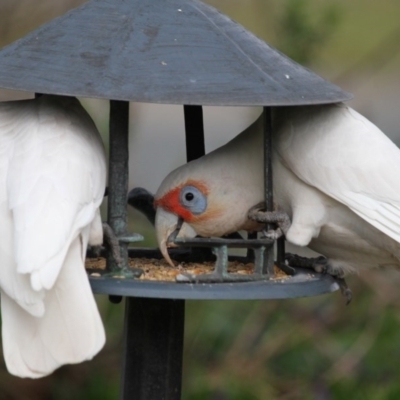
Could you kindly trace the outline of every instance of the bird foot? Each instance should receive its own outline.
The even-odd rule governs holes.
[[[276,240],[283,236],[289,229],[291,224],[289,216],[285,212],[281,211],[263,211],[264,204],[260,203],[250,209],[248,213],[248,218],[252,220],[260,223],[269,224],[275,224],[278,228],[274,229],[263,230],[263,236],[269,239]]]
[[[312,269],[316,272],[331,275],[337,278],[344,278],[344,272],[343,268],[332,265],[329,260],[325,257],[321,256],[315,258],[311,258],[303,257],[295,254],[287,253],[285,255],[285,261],[291,266]]]
[[[295,254],[287,253],[285,255],[285,261],[289,266],[294,267],[304,268],[311,269],[318,273],[331,275],[336,279],[342,294],[346,299],[346,304],[350,303],[352,299],[352,292],[349,288],[344,278],[344,269],[340,267],[332,265],[329,259],[322,256],[317,257],[313,258],[302,257]]]

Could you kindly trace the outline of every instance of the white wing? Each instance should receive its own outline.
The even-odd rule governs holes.
[[[357,112],[342,104],[308,107],[296,107],[276,109],[274,116],[274,146],[286,165],[303,181],[344,204],[365,220],[400,243],[400,151],[391,140],[369,121]]]
[[[9,370],[17,375],[34,377],[46,375],[62,364],[78,362],[92,358],[104,344],[104,331],[84,269],[84,258],[91,228],[99,218],[98,209],[104,194],[106,176],[104,151],[100,137],[92,121],[76,99],[51,96],[43,96],[38,99],[18,102],[0,103],[0,212],[4,223],[0,230],[4,242],[0,246],[2,265],[0,271],[0,284],[2,292],[2,307],[4,355]]]
[[[33,288],[37,290],[51,288],[58,274],[70,244],[83,227],[91,223],[104,195],[105,177],[104,151],[93,123],[75,99],[59,99],[55,97],[47,96],[34,103],[23,103],[17,111],[19,118],[18,125],[19,133],[10,132],[13,145],[7,180],[8,203],[14,219],[15,253],[18,273],[30,273]]]
[[[38,378],[49,374],[63,364],[76,363],[91,359],[104,345],[105,337],[103,326],[85,271],[82,267],[82,258],[80,238],[76,238],[72,244],[65,260],[58,279],[52,290],[46,292],[45,305],[45,316],[38,318],[27,313],[4,292],[1,297],[3,351],[9,373],[22,377]],[[80,258],[81,262],[77,262]]]

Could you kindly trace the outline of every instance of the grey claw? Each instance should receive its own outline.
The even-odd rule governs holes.
[[[262,236],[265,238],[273,240],[276,240],[283,236],[283,232],[281,228],[277,228],[276,230],[272,230],[264,231],[262,232]]]
[[[252,207],[248,212],[248,218],[252,220],[260,223],[269,224],[275,224],[278,228],[274,230],[268,229],[268,231],[264,233],[266,237],[275,240],[283,236],[289,229],[291,224],[289,216],[285,212],[281,211],[264,211],[263,209],[264,205],[261,203]]]
[[[343,297],[347,298],[346,299],[346,305],[349,305],[352,300],[352,292],[350,288],[348,288],[348,286],[344,278],[336,278],[341,292]]]
[[[316,272],[328,274],[340,279],[344,279],[345,274],[343,268],[339,267],[335,267],[331,264],[327,258],[321,256],[314,259],[313,268],[314,268]]]
[[[289,266],[296,267],[304,268],[308,268],[313,270],[318,273],[327,274],[333,276],[336,280],[339,286],[340,290],[342,294],[346,299],[346,306],[352,301],[352,291],[348,287],[346,282],[344,278],[344,270],[341,268],[332,266],[328,259],[322,256],[315,258],[309,258],[303,257],[293,254],[287,253],[285,256],[285,260],[288,262]]]

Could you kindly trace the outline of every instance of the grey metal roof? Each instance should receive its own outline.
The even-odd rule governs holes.
[[[144,102],[213,105],[291,105],[329,103],[350,99],[351,95],[291,60],[213,8],[196,0],[92,0],[43,26],[0,51],[0,87],[25,91]]]

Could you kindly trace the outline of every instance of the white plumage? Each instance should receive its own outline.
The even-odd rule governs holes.
[[[288,214],[292,223],[286,234],[287,241],[300,246],[307,246],[329,258],[330,264],[346,271],[381,266],[400,266],[400,150],[374,125],[360,114],[343,104],[313,106],[275,108],[273,112],[273,169],[274,199],[277,206]],[[159,246],[166,256],[166,238],[176,225],[178,215],[184,219],[183,229],[184,235],[218,236],[242,229],[250,230],[260,228],[246,218],[249,208],[263,200],[263,151],[262,118],[256,122],[226,145],[203,157],[179,168],[166,177],[156,195],[157,213],[156,224]],[[178,198],[171,202],[173,190],[187,187],[188,183],[194,187],[199,183],[208,207],[202,214],[190,215]]]
[[[94,123],[76,99],[72,98],[45,95],[33,100],[0,103],[0,277],[3,350],[8,371],[16,376],[36,378],[47,375],[63,364],[79,362],[90,359],[101,349],[105,341],[104,328],[84,268],[85,253],[89,241],[95,246],[102,243],[102,230],[99,209],[104,194],[106,177],[106,164],[103,144]]]

